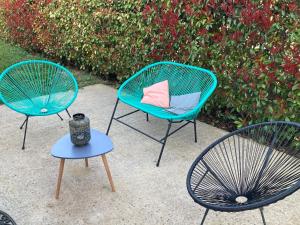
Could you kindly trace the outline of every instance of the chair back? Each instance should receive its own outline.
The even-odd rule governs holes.
[[[0,75],[0,98],[7,106],[16,111],[28,115],[48,115],[57,113],[67,108],[76,98],[78,90],[78,86],[74,77],[70,71],[60,65],[48,61],[40,60],[30,60],[26,61],[20,62],[9,67]]]

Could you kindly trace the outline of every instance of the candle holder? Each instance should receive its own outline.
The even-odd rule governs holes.
[[[90,129],[90,121],[88,117],[87,117],[82,113],[78,113],[73,115],[73,119],[69,121],[69,125],[71,141],[74,145],[78,146],[82,146],[88,144],[91,138]]]

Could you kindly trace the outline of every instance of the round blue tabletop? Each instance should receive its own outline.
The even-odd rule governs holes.
[[[71,141],[70,135],[69,133],[64,136],[56,142],[52,148],[51,152],[52,156],[59,158],[68,159],[78,159],[89,158],[105,154],[113,150],[113,145],[109,137],[106,135],[96,130],[92,129],[91,130],[91,138],[90,143],[84,146],[75,146]]]

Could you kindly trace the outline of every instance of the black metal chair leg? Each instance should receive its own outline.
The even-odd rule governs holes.
[[[265,216],[264,218],[263,208],[260,208],[260,211],[262,219],[264,225],[266,225]]]
[[[68,110],[69,109],[66,109],[67,115],[68,113],[69,118],[71,118],[71,116]]]
[[[160,162],[163,152],[165,145],[167,141],[167,139],[169,135],[169,130],[170,132],[172,122],[170,120],[169,122],[166,134],[163,140],[165,141],[162,143],[162,146],[159,156],[156,166],[159,167]]]
[[[115,113],[119,102],[119,99],[117,99],[116,104],[115,104],[113,112],[110,120],[108,128],[106,132],[106,135],[108,135],[108,133],[109,133],[112,122],[112,121],[114,118]]]
[[[20,129],[23,129],[24,124],[25,125],[27,119],[27,115],[24,121],[20,127]]]
[[[203,225],[209,210],[210,209],[206,209],[206,210],[203,217],[200,225]]]
[[[194,124],[193,122],[194,126],[194,133],[195,141],[197,144],[197,132],[196,123],[196,119],[194,119]]]
[[[58,117],[63,121],[63,119],[57,112]]]
[[[25,143],[27,131],[28,122],[29,118],[29,116],[26,116],[25,125],[25,130],[23,140],[22,150],[26,149],[25,148]]]
[[[146,113],[146,117],[147,123],[149,121],[149,117],[148,113]]]

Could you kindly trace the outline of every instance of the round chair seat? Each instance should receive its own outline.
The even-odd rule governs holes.
[[[156,62],[145,67],[125,81],[120,87],[118,91],[118,97],[122,102],[158,118],[170,120],[191,120],[196,118],[204,104],[214,91],[217,85],[217,78],[211,71],[198,67],[172,62]],[[176,114],[166,111],[163,107],[158,107],[148,104],[140,103],[143,96],[143,89],[159,82],[165,81],[166,80],[168,81],[169,95],[174,96],[184,95],[199,92],[201,93],[199,103],[191,111],[181,114]]]
[[[68,103],[71,99],[67,96],[73,96],[65,92],[61,92],[59,93],[55,93],[51,94],[51,96],[48,95],[33,97],[29,99],[24,99],[12,102],[7,103],[8,106],[18,112],[26,115],[33,116],[45,116],[55,114],[65,110]]]
[[[291,194],[300,188],[300,124],[289,122],[267,122],[246,127],[231,133],[223,137],[216,141],[203,151],[195,161],[189,171],[187,178],[187,185],[188,191],[194,201],[208,209],[231,212],[261,208],[282,199]]]
[[[259,190],[250,190],[245,193],[237,193],[233,190],[224,190],[224,187],[218,187],[220,188],[210,189],[200,188],[194,193],[194,197],[197,198],[196,202],[205,207],[218,211],[225,211],[229,212],[240,211],[255,209],[274,203],[290,194],[289,191],[283,192],[279,195],[278,193],[273,190],[269,190],[265,189],[265,191]]]
[[[30,116],[44,116],[58,113],[68,108],[73,102],[77,96],[78,88],[76,80],[70,71],[58,64],[52,62],[41,60],[28,60],[30,61],[25,61],[12,65],[3,72],[0,77],[0,96],[5,105],[18,112]]]
[[[6,213],[0,210],[0,224],[3,225],[16,225],[15,221]]]

